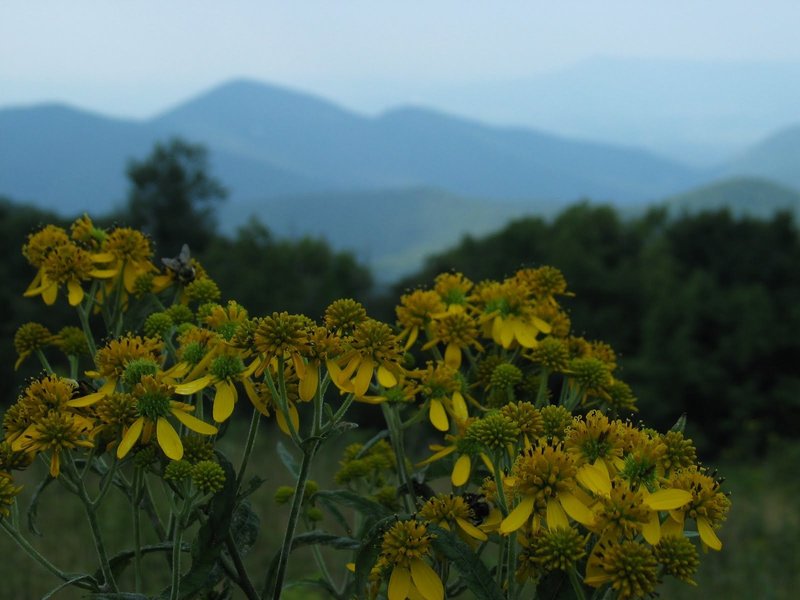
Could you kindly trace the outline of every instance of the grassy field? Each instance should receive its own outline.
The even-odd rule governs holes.
[[[726,488],[732,492],[733,508],[721,535],[724,545],[723,552],[703,555],[696,587],[679,584],[663,586],[660,597],[672,600],[699,598],[782,600],[796,597],[800,584],[800,483],[797,476],[797,465],[800,461],[800,444],[783,446],[772,453],[771,458],[746,464],[723,461],[719,471],[727,477]],[[67,571],[94,571],[96,562],[82,509],[73,497],[58,490],[54,484],[42,498],[38,523],[45,537],[29,536],[33,543],[60,568]],[[279,546],[289,507],[275,505],[271,496],[277,486],[292,483],[274,450],[278,432],[263,428],[251,461],[250,473],[263,477],[267,481],[252,497],[254,509],[261,519],[261,533],[257,545],[244,559],[257,589],[261,585],[266,566]],[[55,578],[23,554],[7,536],[0,536],[0,599],[39,599],[59,583]],[[112,553],[123,549],[132,537],[131,515],[126,501],[117,491],[112,491],[101,521]],[[363,432],[354,432],[331,443],[320,456],[312,475],[323,487],[330,483],[340,451],[346,444],[364,436]],[[164,557],[154,555],[145,559],[147,593],[157,595],[167,584]],[[296,577],[314,575],[316,571],[311,553],[300,550],[293,555],[289,573]],[[24,478],[23,508],[45,469],[39,465],[26,472]],[[327,554],[331,571],[340,573],[349,553]],[[286,598],[323,598],[308,588],[297,587],[287,593]],[[243,423],[225,440],[228,446],[241,447],[237,439],[245,435]],[[79,590],[63,590],[52,596],[57,600],[69,600],[82,597]],[[238,454],[234,451],[227,454],[235,465],[238,461]],[[234,592],[234,598],[244,597]]]

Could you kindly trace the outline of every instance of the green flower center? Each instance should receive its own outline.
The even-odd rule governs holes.
[[[158,370],[158,366],[152,359],[146,358],[138,358],[129,362],[126,366],[122,376],[122,380],[127,386],[132,387],[139,383],[144,376],[155,376]]]
[[[170,397],[159,391],[147,391],[138,398],[137,405],[138,414],[148,419],[154,421],[161,417],[166,417],[170,412]]]
[[[244,366],[243,362],[238,356],[228,355],[223,355],[216,358],[212,363],[209,370],[213,376],[221,380],[226,380],[234,378],[244,370]]]

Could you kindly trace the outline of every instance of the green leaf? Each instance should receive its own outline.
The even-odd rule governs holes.
[[[331,499],[316,494],[314,498],[315,502],[319,502],[334,518],[337,522],[348,535],[352,535],[352,529],[348,521],[336,505]]]
[[[554,571],[543,577],[540,581],[537,587],[537,598],[544,600],[576,600],[577,597],[567,573],[560,571]]]
[[[687,422],[687,414],[683,413],[669,431],[673,431],[683,433]]]
[[[234,512],[232,523],[230,528],[230,532],[236,546],[242,556],[246,555],[249,550],[255,543],[258,537],[260,530],[260,518],[252,509],[251,503],[246,500],[238,505]]]
[[[332,598],[339,598],[337,591],[329,583],[323,579],[317,579],[305,578],[298,580],[292,580],[285,583],[283,587],[284,590],[294,587],[305,586],[319,587],[326,591]]]
[[[348,490],[343,490],[329,491],[326,490],[315,493],[315,498],[326,498],[336,503],[353,509],[365,516],[372,519],[381,519],[391,514],[389,509],[378,503],[367,499],[355,493]]]
[[[381,440],[389,437],[389,430],[382,430],[365,443],[359,451],[354,458],[357,459],[361,458],[377,443]]]
[[[253,476],[239,491],[239,497],[243,499],[249,496],[259,489],[266,481],[266,480],[258,476]]]
[[[151,598],[145,595],[133,593],[100,593],[89,596],[94,600],[151,600]]]
[[[281,461],[295,480],[299,477],[300,468],[296,460],[289,450],[285,446],[282,441],[278,441],[276,445],[276,450]]]
[[[504,600],[505,596],[493,577],[486,567],[472,549],[454,533],[433,525],[428,525],[428,531],[436,535],[431,544],[437,552],[442,555],[458,570],[461,577],[467,584],[467,586],[477,600]]]

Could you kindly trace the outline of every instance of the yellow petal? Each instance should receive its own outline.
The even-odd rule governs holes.
[[[394,374],[381,364],[377,370],[377,377],[379,384],[385,388],[391,388],[397,385],[398,381]]]
[[[143,417],[138,417],[131,425],[125,433],[117,449],[117,457],[122,458],[127,455],[127,454],[139,438],[143,429],[144,421]]]
[[[500,533],[507,534],[517,530],[525,524],[532,513],[534,508],[534,496],[525,496],[522,501],[518,504],[500,524]]]
[[[216,392],[213,403],[213,417],[216,422],[222,422],[228,419],[233,412],[237,394],[234,385],[226,381],[221,381],[215,385]]]
[[[611,481],[607,470],[596,465],[602,464],[602,460],[598,460],[594,465],[586,464],[579,468],[576,477],[577,481],[585,487],[594,493],[606,496],[610,495],[611,487]]]
[[[109,262],[115,259],[112,253],[105,252],[107,253],[94,253],[90,255],[92,262],[99,263]]]
[[[449,431],[449,422],[444,408],[441,401],[435,398],[430,401],[429,415],[430,421],[439,431]]]
[[[343,385],[347,385],[346,380],[343,376],[343,372],[337,363],[332,360],[326,360],[326,366],[331,378],[331,380],[335,385],[341,389],[343,389]]]
[[[56,478],[60,475],[60,453],[57,448],[52,454],[50,464],[50,473],[51,477]]]
[[[412,347],[418,338],[419,328],[415,326],[410,330],[408,339],[404,347],[404,350],[407,351]]]
[[[175,393],[179,395],[191,395],[205,388],[211,383],[212,379],[211,375],[206,375],[193,381],[182,383],[175,386]]]
[[[118,269],[92,269],[89,273],[90,276],[97,279],[108,279],[113,277],[118,274]]]
[[[178,421],[179,421],[189,429],[198,433],[205,435],[212,435],[217,433],[218,429],[212,425],[207,423],[196,417],[180,409],[174,409],[171,411]]]
[[[89,406],[96,403],[108,395],[102,392],[96,392],[91,394],[68,401],[66,404],[71,407],[84,407]]]
[[[78,281],[74,280],[67,281],[68,297],[68,301],[71,306],[76,306],[81,303],[84,297],[84,293],[83,289]]]
[[[586,526],[592,526],[595,520],[594,513],[584,504],[574,496],[567,492],[559,492],[558,498],[564,511],[574,520]]]
[[[566,514],[562,506],[557,500],[552,499],[547,501],[546,509],[547,525],[550,530],[558,528],[567,528],[569,524]]]
[[[703,543],[710,548],[717,551],[721,550],[722,546],[722,543],[717,536],[713,528],[705,517],[698,517],[696,520],[698,532]]]
[[[183,447],[180,438],[172,425],[168,422],[166,418],[159,417],[156,426],[156,434],[158,443],[167,457],[173,460],[180,460],[183,456]]]
[[[661,528],[657,512],[651,512],[647,523],[643,525],[642,532],[644,539],[651,545],[655,546],[660,541],[661,535]]]
[[[531,320],[532,324],[540,331],[545,334],[549,334],[552,330],[552,326],[540,318],[532,315]]]
[[[679,508],[692,501],[692,494],[685,490],[670,488],[660,490],[652,494],[647,495],[644,499],[644,504],[653,510],[671,510]]]
[[[683,535],[683,521],[677,521],[671,517],[667,518],[661,526],[661,534],[663,537],[672,536],[677,536],[679,537]]]
[[[482,541],[486,541],[488,537],[485,533],[476,527],[468,521],[460,517],[456,517],[456,521],[459,526],[466,533],[470,536],[478,540]]]
[[[457,449],[455,445],[440,449],[432,455],[426,459],[416,464],[416,466],[423,466],[430,463],[440,459],[452,453]],[[435,450],[435,447],[430,448]]]
[[[444,596],[444,588],[441,580],[434,570],[426,563],[418,558],[410,560],[411,575],[414,585],[423,597],[427,600],[443,600]]]
[[[458,391],[453,393],[451,401],[453,413],[459,421],[466,421],[469,416],[467,406],[462,394]]]
[[[356,396],[362,396],[366,394],[373,375],[374,367],[374,363],[370,358],[365,358],[359,365],[356,376],[353,381],[353,391]]]
[[[291,353],[291,357],[297,376],[301,379],[305,376],[306,366],[301,356],[296,352]]]
[[[520,345],[526,348],[534,348],[538,343],[536,338],[537,332],[536,328],[523,322],[518,320],[513,321],[514,334]]]
[[[300,379],[300,383],[298,389],[300,399],[307,402],[312,400],[316,394],[319,380],[319,370],[317,365],[312,363],[308,365],[305,369],[304,377]]]
[[[42,297],[46,305],[50,306],[54,304],[57,297],[58,287],[56,283],[51,283],[47,288],[43,289],[42,293]]]
[[[505,348],[509,348],[514,340],[514,327],[512,321],[508,319],[506,320],[501,320],[499,328],[500,336],[500,341],[501,345]]]
[[[471,470],[471,458],[465,454],[459,457],[454,466],[451,477],[452,484],[457,487],[464,485],[468,482]]]
[[[127,263],[124,268],[123,272],[123,276],[124,286],[127,292],[131,293],[134,291],[134,287],[135,281],[138,275],[137,271],[132,263]]]
[[[411,573],[406,567],[400,566],[396,566],[392,571],[388,586],[388,596],[389,600],[406,600],[411,583]]]
[[[458,345],[453,343],[449,343],[446,348],[444,357],[446,365],[455,369],[459,369],[461,365],[462,356],[461,349]]]

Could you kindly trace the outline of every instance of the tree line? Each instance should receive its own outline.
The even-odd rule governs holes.
[[[673,218],[657,207],[634,219],[622,218],[613,207],[579,202],[551,221],[534,217],[517,220],[486,238],[465,237],[457,247],[430,257],[422,270],[381,293],[375,289],[369,269],[348,252],[335,251],[323,238],[282,239],[256,218],[229,237],[218,232],[214,213],[225,199],[225,187],[210,175],[204,148],[175,140],[157,146],[148,158],[128,164],[130,190],[126,207],[98,221],[106,227],[116,223],[140,227],[153,238],[158,256],[172,257],[187,243],[228,299],[235,298],[256,315],[284,309],[318,318],[333,299],[346,296],[362,300],[377,318],[392,320],[398,296],[409,288],[430,283],[439,272],[455,269],[475,281],[503,277],[522,266],[553,265],[563,271],[575,296],[566,299],[575,334],[610,342],[620,355],[621,377],[634,388],[645,420],[663,430],[687,412],[690,432],[706,456],[725,451],[742,454],[764,452],[774,437],[794,437],[800,425],[800,238],[791,214],[778,214],[769,220],[738,218],[725,210]],[[0,248],[5,259],[0,265],[0,307],[5,317],[0,323],[0,391],[5,405],[14,398],[23,379],[38,372],[31,359],[14,375],[13,335],[19,324],[36,319],[54,330],[73,320],[66,306],[48,310],[20,295],[34,275],[19,251],[28,234],[42,223],[68,223],[53,214],[0,199]]]

